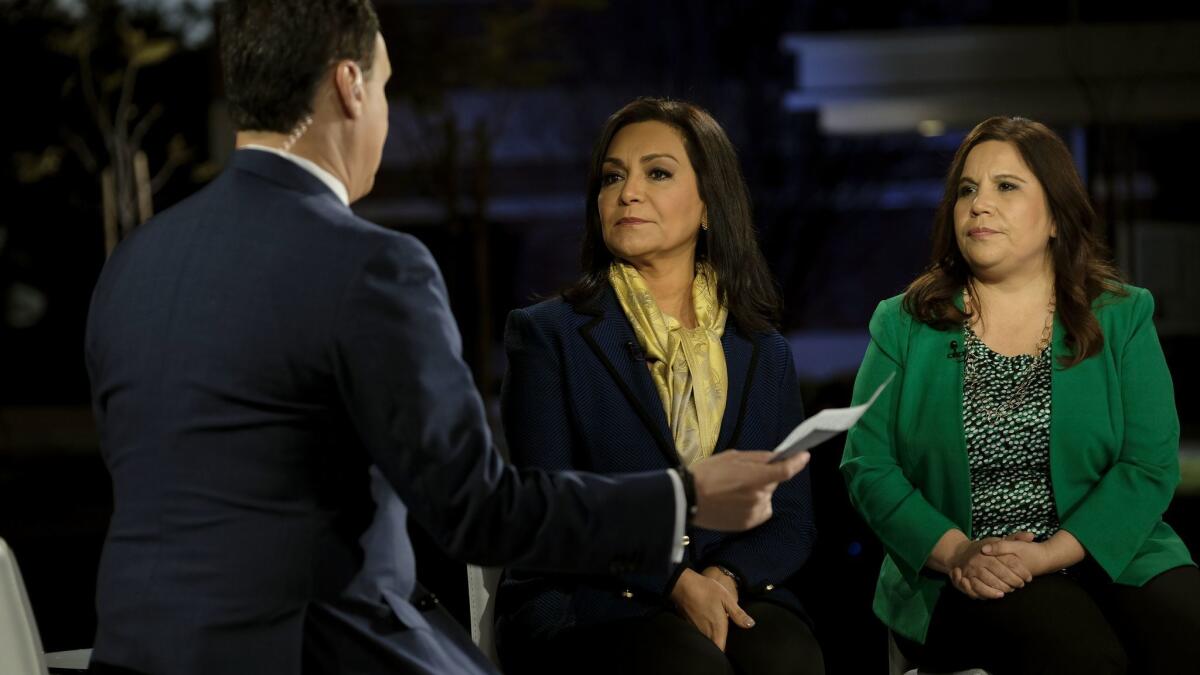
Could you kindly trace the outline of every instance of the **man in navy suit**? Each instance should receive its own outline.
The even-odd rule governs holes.
[[[205,189],[142,226],[112,254],[95,289],[85,348],[104,458],[113,478],[115,506],[99,571],[94,671],[147,673],[488,672],[491,665],[421,600],[404,522],[410,514],[453,556],[473,563],[586,572],[660,571],[679,556],[684,520],[714,529],[743,530],[769,519],[773,488],[803,468],[804,459],[767,465],[765,453],[726,453],[695,469],[603,477],[579,473],[517,472],[493,451],[482,404],[460,355],[460,342],[437,265],[419,241],[360,219],[347,206],[371,189],[387,130],[386,81],[392,71],[374,11],[367,0],[228,0],[223,10],[221,58],[239,146],[226,171]]]

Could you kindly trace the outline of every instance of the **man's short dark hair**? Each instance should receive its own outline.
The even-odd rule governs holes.
[[[379,30],[378,19],[370,0],[225,0],[221,18],[220,48],[226,94],[232,118],[238,129],[289,133],[312,109],[312,102],[320,79],[335,62],[345,59],[356,61],[365,72],[369,71],[374,57],[375,37]]]

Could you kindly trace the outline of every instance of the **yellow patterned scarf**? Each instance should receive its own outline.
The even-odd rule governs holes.
[[[706,263],[699,264],[691,288],[697,328],[685,329],[678,320],[662,313],[641,276],[633,266],[615,261],[609,270],[609,280],[647,358],[652,378],[663,404],[676,449],[684,466],[690,466],[714,452],[725,408],[728,388],[726,363],[721,342],[728,311],[718,302],[716,272]]]

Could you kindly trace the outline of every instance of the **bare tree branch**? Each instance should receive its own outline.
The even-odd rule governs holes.
[[[114,119],[116,123],[116,130],[123,136],[128,127],[128,123],[132,116],[132,100],[138,68],[131,60],[126,66],[123,77],[120,99],[116,108]]]
[[[81,87],[87,104],[97,122],[103,136],[110,137],[113,131],[113,125],[106,108],[100,101],[96,91],[94,75],[92,71],[89,52],[81,51],[79,57],[81,76]]]
[[[66,146],[73,150],[88,173],[96,173],[98,169],[98,161],[96,157],[82,137],[69,129],[64,128],[60,130],[60,134]]]
[[[165,184],[177,169],[191,160],[193,152],[189,149],[181,149],[183,150],[169,151],[167,158],[164,163],[156,173],[150,183],[150,190],[151,194],[157,193]]]
[[[138,122],[129,136],[129,143],[136,148],[140,148],[143,138],[153,124],[162,114],[164,109],[161,104],[156,103]]]

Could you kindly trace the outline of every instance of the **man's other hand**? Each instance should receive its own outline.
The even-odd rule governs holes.
[[[714,455],[691,466],[696,494],[696,513],[692,522],[699,527],[722,531],[741,531],[753,528],[769,519],[772,514],[771,498],[778,484],[793,477],[807,466],[811,454],[802,452],[784,461],[768,464],[774,454],[768,451],[747,451],[729,450]]]

